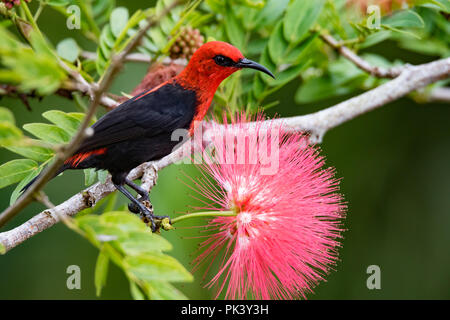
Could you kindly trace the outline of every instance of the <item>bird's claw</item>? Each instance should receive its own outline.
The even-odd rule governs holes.
[[[150,224],[150,225],[152,232],[156,232],[157,231],[157,227],[155,221],[152,207],[150,203],[147,202],[149,201],[144,201],[143,204],[144,204],[143,211],[139,210],[138,213],[140,213],[141,219],[142,221],[148,225]]]
[[[134,203],[130,203],[128,206],[129,210],[132,212],[140,215],[142,221],[151,227],[152,232],[158,232],[161,228],[165,230],[171,230],[171,221],[169,216],[162,216],[154,215],[152,207],[150,203],[146,200],[142,201],[141,198],[137,200],[142,202],[144,206],[143,210],[140,209],[139,206]]]
[[[141,211],[139,207],[139,206],[132,202],[131,201],[128,205],[128,208],[130,212],[137,214],[139,214]],[[141,197],[137,199],[139,202],[143,203],[149,199],[144,199]]]
[[[149,222],[153,233],[158,232],[161,228],[167,231],[173,228],[171,224],[171,221],[169,216],[159,216],[151,214],[145,215],[141,214],[141,218],[148,226]]]
[[[141,219],[145,224],[150,225],[152,232],[156,232],[157,231],[157,227],[155,221],[154,216],[150,210],[145,210],[144,212],[140,212],[140,215]]]

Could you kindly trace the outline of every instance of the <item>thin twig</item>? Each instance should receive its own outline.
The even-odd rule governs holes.
[[[346,46],[342,45],[334,38],[330,34],[321,33],[320,36],[322,40],[338,51],[341,55],[345,57],[352,62],[358,67],[363,70],[372,75],[381,78],[394,78],[400,75],[406,66],[388,68],[384,68],[372,65],[358,55]]]
[[[92,84],[85,80],[83,76],[77,71],[71,68],[65,63],[60,59],[58,59],[60,66],[66,70],[69,74],[76,81],[67,82],[63,84],[63,88],[72,91],[77,91],[89,96],[92,101],[95,88],[95,84]],[[98,103],[110,109],[113,109],[119,105],[119,103],[113,99],[109,97],[104,93],[103,93]]]
[[[372,65],[340,42],[338,41],[330,35],[325,33],[321,33],[320,36],[323,41],[338,51],[343,56],[356,65],[357,67],[373,76],[380,78],[387,78],[392,79],[398,77],[403,72],[405,68],[412,66],[408,64],[401,66],[388,68],[384,68]],[[450,102],[450,89],[437,87],[426,93],[426,95],[420,97],[420,102],[430,102],[434,101],[443,102]]]

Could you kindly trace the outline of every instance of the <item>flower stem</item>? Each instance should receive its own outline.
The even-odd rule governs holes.
[[[171,220],[171,224],[175,224],[177,222],[188,219],[198,217],[212,217],[231,216],[235,216],[238,214],[234,211],[209,211],[207,212],[199,212],[187,214],[178,217]]]

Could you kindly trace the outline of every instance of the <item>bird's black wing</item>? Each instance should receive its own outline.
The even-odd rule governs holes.
[[[99,119],[92,127],[95,130],[93,135],[85,139],[75,154],[78,153],[107,147],[123,141],[136,139],[144,136],[148,137],[155,136],[164,132],[171,132],[178,128],[188,128],[195,113],[196,99],[195,91],[185,89],[175,83],[168,83],[156,90],[145,92],[125,102]]]

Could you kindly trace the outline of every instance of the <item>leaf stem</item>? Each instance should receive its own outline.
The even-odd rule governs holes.
[[[34,21],[37,21],[45,6],[46,6],[46,2],[42,1],[39,1],[39,6],[36,12],[35,13],[34,17]]]
[[[28,6],[25,1],[21,1],[20,3],[21,7],[23,10],[27,19],[30,23],[35,31],[38,33],[41,38],[43,38],[43,36],[39,28],[36,23],[32,14],[28,7]]]
[[[180,221],[192,218],[201,217],[219,217],[236,216],[238,212],[232,211],[210,211],[206,212],[199,212],[187,214],[178,217],[171,220],[171,224],[174,224]]]

